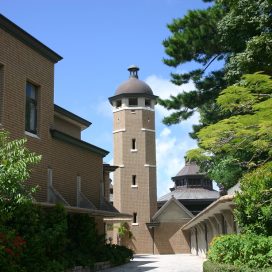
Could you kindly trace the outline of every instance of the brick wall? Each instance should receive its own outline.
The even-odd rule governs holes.
[[[4,81],[3,84],[3,114],[2,123],[3,127],[11,133],[11,138],[19,138],[26,137],[28,140],[27,146],[33,151],[43,155],[41,163],[34,167],[30,180],[32,184],[39,185],[39,189],[36,196],[37,200],[46,201],[46,190],[47,168],[51,163],[50,151],[52,144],[52,140],[49,132],[49,128],[53,123],[53,100],[54,78],[54,64],[50,61],[6,32],[0,29],[0,38],[1,42],[0,51],[0,64],[2,65]],[[25,89],[27,80],[39,87],[38,88],[38,137],[32,137],[25,135]]]
[[[79,147],[74,146],[58,140],[52,139],[49,129],[55,126],[73,136],[79,136],[74,127],[71,127],[58,120],[54,125],[54,106],[53,102],[54,90],[54,63],[50,61],[17,39],[1,29],[0,30],[0,38],[1,42],[0,51],[0,106],[3,113],[1,122],[3,127],[11,133],[11,139],[26,137],[28,141],[27,145],[31,151],[35,152],[42,155],[42,162],[33,168],[30,180],[30,184],[40,186],[35,196],[37,201],[47,201],[47,183],[48,177],[47,168],[53,169],[53,185],[64,197],[70,205],[76,205],[76,179],[77,175],[81,175],[81,188],[83,193],[99,208],[99,183],[103,178],[103,168],[102,157],[96,154]],[[33,135],[25,134],[25,89],[27,80],[38,86],[38,131],[37,135]]]
[[[100,194],[99,185],[103,178],[103,166],[102,157],[85,149],[67,143],[62,141],[53,139],[52,152],[51,150],[52,158],[53,180],[53,185],[56,190],[61,193],[68,203],[73,206],[76,206],[76,196],[77,176],[81,176],[81,190],[88,199],[99,209],[99,198]]]

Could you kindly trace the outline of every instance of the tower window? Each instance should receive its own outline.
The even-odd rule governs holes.
[[[26,84],[26,95],[25,114],[25,130],[32,133],[37,134],[37,97],[38,87],[28,82]]]
[[[138,99],[136,98],[129,98],[129,106],[137,106],[138,104]]]
[[[145,105],[146,107],[150,107],[151,105],[151,100],[149,99],[145,99]]]
[[[132,185],[136,185],[137,183],[136,179],[136,175],[132,175]]]
[[[135,150],[136,148],[136,139],[132,139],[132,150]]]
[[[116,103],[116,108],[118,108],[122,106],[122,101],[121,100],[117,100]]]
[[[137,212],[133,213],[133,222],[134,224],[137,223],[137,213],[135,213]]]

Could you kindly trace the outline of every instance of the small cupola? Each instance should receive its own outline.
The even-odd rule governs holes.
[[[138,67],[135,65],[131,65],[128,69],[128,70],[130,73],[130,78],[137,78],[138,80],[138,75],[139,67]]]

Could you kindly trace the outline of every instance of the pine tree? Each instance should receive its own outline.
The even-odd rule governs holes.
[[[215,101],[221,90],[232,84],[239,81],[243,74],[261,71],[267,74],[272,74],[272,15],[271,17],[272,4],[270,0],[219,0],[207,1],[204,2],[213,2],[208,8],[203,10],[191,10],[183,18],[175,19],[168,26],[171,33],[170,37],[163,41],[166,54],[170,57],[163,60],[166,65],[175,68],[187,62],[193,61],[199,64],[199,68],[182,74],[172,73],[171,76],[173,84],[181,85],[191,80],[195,83],[195,89],[189,92],[181,93],[175,97],[173,96],[165,100],[159,100],[159,103],[168,109],[173,109],[176,111],[169,116],[164,118],[164,123],[168,125],[175,124],[187,119],[196,111],[200,112],[200,124],[193,127],[194,131],[190,136],[197,138],[196,133],[203,127],[228,117],[226,112],[221,112]],[[219,66],[214,64],[219,60],[223,60],[224,64],[222,68],[216,68]]]

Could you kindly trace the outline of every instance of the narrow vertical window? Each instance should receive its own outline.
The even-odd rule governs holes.
[[[118,108],[122,106],[122,101],[121,100],[117,100],[116,103],[116,108]]]
[[[136,148],[136,139],[132,139],[132,149],[135,150]]]
[[[137,213],[133,213],[133,223],[137,223]]]
[[[32,84],[28,82],[26,84],[26,98],[25,117],[25,130],[34,134],[37,134],[37,90],[38,88]]]
[[[137,183],[136,179],[136,175],[132,175],[132,185],[136,185]]]

